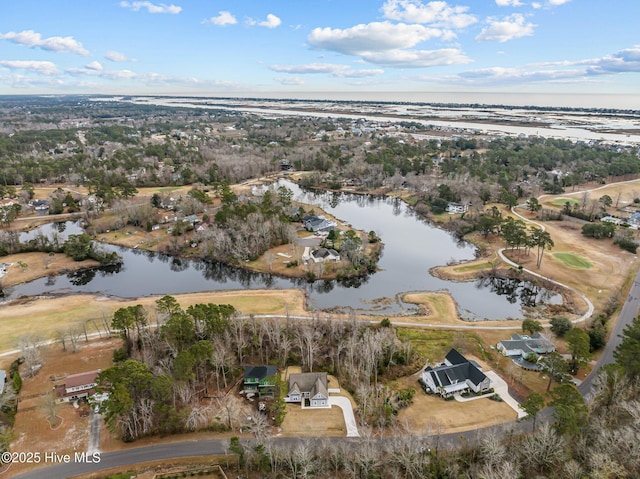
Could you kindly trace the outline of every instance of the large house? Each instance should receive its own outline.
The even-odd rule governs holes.
[[[274,393],[275,385],[273,378],[277,373],[277,367],[271,365],[269,366],[249,366],[245,367],[243,388],[247,394],[247,398],[257,394],[259,398],[268,397],[273,397]]]
[[[333,249],[322,247],[311,251],[311,258],[315,263],[326,262],[339,262],[341,258],[339,253]]]
[[[94,394],[94,388],[96,384],[96,378],[100,371],[101,370],[96,370],[67,376],[64,383],[59,385],[55,386],[54,390],[57,397],[67,402],[74,401],[78,399],[87,398]]]
[[[465,213],[469,210],[470,203],[467,203],[463,204],[450,202],[447,207],[446,211],[450,214],[460,214]]]
[[[317,373],[294,373],[289,376],[289,391],[284,398],[285,402],[301,403],[302,407],[328,407],[328,381],[326,372],[319,372]]]
[[[513,334],[510,340],[505,340],[498,342],[497,349],[505,356],[511,357],[513,359],[524,358],[531,353],[539,355],[547,354],[555,351],[555,345],[543,335],[539,333],[536,333],[531,336],[517,334]]]
[[[306,230],[314,232],[323,231],[328,231],[336,227],[337,225],[336,221],[329,220],[322,216],[309,215],[304,217],[302,221]]]
[[[455,349],[451,349],[445,357],[444,363],[436,367],[426,367],[422,374],[422,379],[425,386],[428,391],[447,397],[457,394],[471,391],[475,393],[482,393],[488,391],[491,387],[491,381],[482,371],[480,366],[476,363],[467,359]]]

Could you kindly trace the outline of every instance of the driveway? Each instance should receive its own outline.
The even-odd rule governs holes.
[[[331,396],[327,399],[330,406],[336,406],[342,409],[346,427],[347,429],[347,437],[360,437],[359,434],[356,423],[355,418],[350,400],[346,397],[342,396]]]
[[[493,371],[488,371],[484,373],[491,380],[491,384],[494,389],[495,393],[499,395],[505,403],[509,405],[513,410],[517,412],[518,419],[522,419],[528,415],[519,407],[519,403],[509,394],[508,387],[507,383],[496,373]]]

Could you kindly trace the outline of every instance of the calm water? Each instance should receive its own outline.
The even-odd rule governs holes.
[[[374,230],[383,239],[384,249],[379,264],[380,271],[372,275],[362,284],[356,287],[346,287],[334,281],[320,281],[310,284],[302,280],[292,280],[248,272],[216,263],[179,260],[168,256],[109,246],[103,247],[117,250],[124,260],[122,267],[100,270],[92,270],[69,275],[41,279],[9,289],[9,298],[48,293],[87,292],[126,297],[237,289],[286,288],[303,288],[308,292],[310,305],[321,309],[347,307],[387,314],[410,311],[413,306],[400,303],[398,297],[399,293],[413,291],[449,291],[457,302],[461,314],[470,319],[497,319],[522,317],[521,301],[540,300],[543,293],[532,291],[525,284],[515,283],[511,284],[484,282],[455,283],[438,279],[429,274],[429,269],[448,262],[473,259],[475,250],[472,245],[456,241],[450,234],[423,221],[401,202],[394,199],[358,195],[304,192],[291,182],[285,184],[295,192],[296,199],[319,206],[329,213],[361,230],[367,231]],[[42,230],[45,234],[63,229],[61,236],[82,232],[74,223],[63,223],[62,226],[49,225]],[[550,299],[557,303],[558,296]]]

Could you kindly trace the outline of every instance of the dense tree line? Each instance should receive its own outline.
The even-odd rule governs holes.
[[[405,369],[414,359],[410,346],[400,342],[391,328],[376,328],[354,321],[315,319],[311,321],[258,320],[241,317],[230,305],[198,304],[182,310],[173,296],[165,296],[156,302],[155,325],[148,310],[139,305],[116,310],[110,327],[121,334],[125,345],[113,355],[117,365],[99,374],[99,389],[109,393],[109,398],[101,405],[109,427],[125,440],[133,440],[149,434],[214,427],[231,427],[229,422],[216,419],[220,413],[209,408],[201,401],[204,396],[226,397],[225,391],[237,378],[246,364],[274,364],[280,367],[298,363],[306,371],[324,370],[336,375],[344,386],[353,392],[360,404],[359,413],[364,420],[380,428],[394,424],[397,411],[411,402],[412,391],[397,391],[387,385],[387,380]],[[271,407],[279,407],[276,400]]]
[[[435,421],[432,429],[420,435],[399,424],[393,432],[393,437],[379,438],[362,428],[363,437],[355,443],[337,443],[329,441],[302,441],[294,445],[278,443],[268,438],[249,445],[232,438],[230,450],[240,456],[238,472],[259,472],[261,477],[276,478],[293,477],[297,478],[332,477],[355,479],[378,477],[465,479],[516,479],[532,477],[554,479],[633,477],[640,475],[640,444],[637,439],[640,434],[640,386],[637,380],[640,374],[640,317],[624,330],[623,339],[615,354],[617,362],[603,369],[594,382],[592,393],[584,400],[571,383],[560,384],[545,396],[533,393],[522,406],[533,419],[533,427],[528,433],[509,425],[502,428],[483,430],[474,436],[445,442]],[[552,419],[536,427],[535,417],[546,404],[552,407]]]

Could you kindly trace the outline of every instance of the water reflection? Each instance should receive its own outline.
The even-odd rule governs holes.
[[[453,296],[462,315],[475,319],[497,319],[522,317],[522,307],[538,302],[555,299],[534,286],[487,279],[480,284],[448,282],[429,275],[429,269],[452,260],[459,262],[475,258],[475,247],[432,225],[396,198],[304,190],[290,182],[282,182],[274,186],[285,186],[294,192],[294,200],[311,205],[306,210],[319,207],[339,220],[365,232],[375,231],[385,245],[378,264],[380,270],[365,278],[347,278],[336,281],[317,280],[310,283],[306,277],[289,279],[253,272],[211,261],[186,260],[159,253],[103,245],[108,251],[116,251],[123,257],[123,265],[53,278],[45,278],[11,288],[8,292],[11,298],[69,291],[107,294],[122,297],[139,297],[157,294],[175,294],[216,290],[278,288],[298,288],[304,290],[312,306],[323,309],[350,308],[384,314],[409,313],[414,309],[397,298],[401,293],[409,291],[447,291]],[[83,231],[75,222],[47,225],[21,236],[22,241],[39,233],[47,235],[58,234],[62,240],[70,234],[78,234]]]

